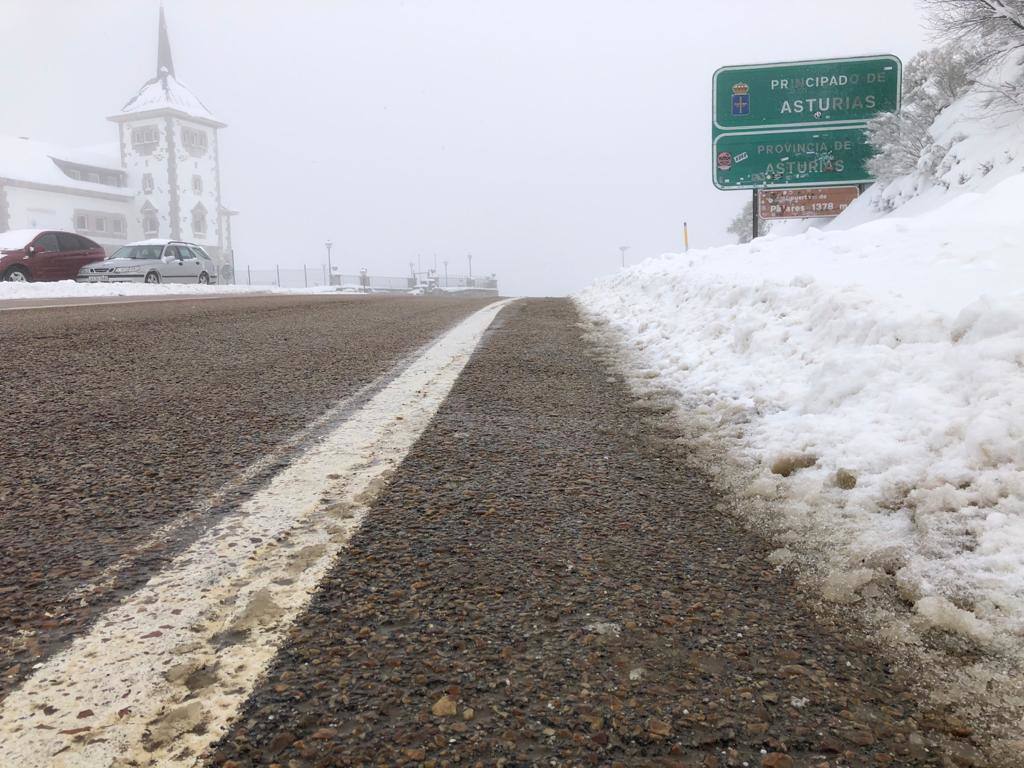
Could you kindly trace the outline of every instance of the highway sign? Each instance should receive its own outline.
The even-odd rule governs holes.
[[[859,195],[861,190],[856,186],[792,189],[770,189],[762,191],[758,196],[760,218],[765,220],[799,218],[822,218],[839,216]]]
[[[803,126],[838,125],[862,123],[880,113],[898,111],[901,97],[902,63],[898,57],[890,55],[728,67],[718,69],[713,78],[713,118],[715,131],[750,130],[765,130]]]
[[[755,189],[789,187],[818,187],[870,183],[872,179],[865,166],[874,151],[867,142],[865,130],[860,127],[805,129],[759,133],[721,133],[715,137],[713,153],[714,184],[720,189]]]

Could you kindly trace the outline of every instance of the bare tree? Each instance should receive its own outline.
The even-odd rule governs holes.
[[[934,28],[944,39],[955,40],[971,39],[988,41],[988,49],[994,53],[999,49],[1005,50],[1006,42],[1012,47],[1024,46],[1024,0],[922,0],[922,4],[927,10]]]
[[[727,228],[727,232],[737,236],[739,244],[750,243],[753,238],[753,201],[748,199],[743,208],[732,221]]]

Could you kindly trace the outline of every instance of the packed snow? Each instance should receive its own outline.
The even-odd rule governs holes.
[[[214,285],[187,284],[103,283],[80,283],[68,280],[63,281],[28,283],[0,282],[0,302],[7,300],[70,298],[86,298],[132,296],[148,297],[180,295],[233,295],[259,293],[309,294],[338,292],[338,287],[325,286],[295,289],[272,286],[214,284]]]
[[[771,235],[749,244],[653,258],[594,284],[577,298],[599,329],[621,342],[638,382],[675,393],[680,419],[700,424],[705,444],[726,448],[742,497],[767,501],[780,548],[771,559],[781,566],[800,553],[820,566],[825,597],[850,603],[887,587],[912,606],[918,621],[951,630],[982,644],[1013,644],[1024,634],[1024,263],[1023,176],[1019,164],[986,191],[936,195],[884,216],[870,208],[877,197],[867,196],[830,227],[790,236]]]

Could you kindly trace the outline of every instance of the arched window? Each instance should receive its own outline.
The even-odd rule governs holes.
[[[193,234],[198,237],[205,237],[207,230],[207,209],[200,203],[195,206],[192,210],[192,226]]]
[[[157,209],[148,201],[141,207],[143,233],[145,237],[157,237],[159,234],[159,219]]]

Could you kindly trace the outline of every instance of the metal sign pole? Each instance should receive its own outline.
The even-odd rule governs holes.
[[[760,224],[759,217],[759,190],[755,188],[753,192],[752,219],[752,239],[756,239],[759,235]]]

